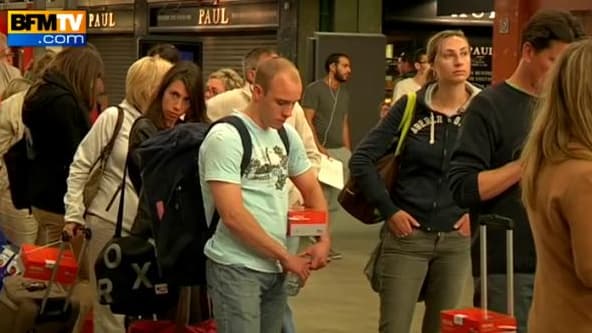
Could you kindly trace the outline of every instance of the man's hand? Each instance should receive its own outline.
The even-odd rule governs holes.
[[[75,222],[66,222],[63,228],[63,231],[67,233],[70,238],[72,238],[78,235],[82,229],[84,227],[80,224]]]
[[[512,161],[496,169],[478,172],[478,184],[479,194],[481,201],[485,201],[493,199],[511,187],[520,182],[522,175],[522,168],[521,161]]]
[[[328,262],[328,258],[331,246],[330,241],[326,240],[321,240],[307,248],[303,254],[308,256],[312,259],[310,268],[313,270],[317,270],[325,267]]]
[[[391,232],[397,237],[405,237],[409,235],[413,232],[413,228],[419,228],[420,224],[409,214],[403,210],[399,210],[398,212],[392,215],[388,222],[388,226]]]
[[[323,146],[319,145],[318,148],[319,152],[322,154],[327,155],[325,156],[330,157],[328,149],[327,149]]]
[[[454,228],[461,235],[465,237],[470,237],[471,235],[471,230],[469,214],[467,213],[466,213],[455,223]]]
[[[302,284],[304,284],[310,275],[310,258],[299,256],[292,255],[288,255],[285,259],[281,260],[280,263],[283,268],[285,272],[291,272],[299,276],[301,280]]]

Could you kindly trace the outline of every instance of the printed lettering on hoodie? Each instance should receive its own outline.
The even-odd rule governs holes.
[[[426,116],[417,120],[411,127],[410,130],[414,133],[412,134],[416,134],[418,133],[425,128],[430,126],[432,121],[431,117],[430,116]],[[436,115],[434,118],[434,123],[436,124],[440,124],[444,123],[444,116],[442,115]],[[460,128],[462,116],[458,115],[453,117],[453,124],[459,127]]]

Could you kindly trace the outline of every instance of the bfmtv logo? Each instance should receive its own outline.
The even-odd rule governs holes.
[[[48,11],[27,10],[23,11],[8,11],[8,42],[10,46],[81,46],[86,45],[86,24],[87,16],[86,11],[64,11],[58,10]]]
[[[8,33],[86,33],[86,11],[9,11],[8,16],[10,23]]]

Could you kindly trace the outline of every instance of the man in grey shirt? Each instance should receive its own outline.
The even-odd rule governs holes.
[[[348,119],[350,96],[348,90],[343,84],[347,82],[351,75],[351,62],[348,55],[341,53],[333,53],[328,56],[325,62],[325,70],[327,74],[324,78],[311,83],[306,87],[301,104],[305,112],[308,121],[313,131],[315,141],[320,152],[332,158],[340,160],[343,164],[345,176],[347,169],[347,165],[351,151],[351,144],[350,129]],[[330,214],[330,221],[335,221],[336,214],[340,208],[337,199],[340,190],[322,183]],[[332,252],[332,259],[339,259],[342,255]]]

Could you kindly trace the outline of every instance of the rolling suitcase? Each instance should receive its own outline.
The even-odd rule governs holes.
[[[216,322],[211,318],[196,324],[188,325],[191,300],[191,287],[182,287],[180,292],[179,299],[177,306],[177,311],[175,320],[138,320],[131,323],[126,333],[217,333]],[[207,313],[212,314],[211,309]]]
[[[90,306],[92,302],[92,290],[88,284],[75,283],[67,287],[56,282],[59,266],[70,240],[68,236],[64,234],[61,241],[57,258],[53,266],[50,279],[46,281],[29,279],[21,276],[12,276],[5,278],[4,287],[0,293],[0,332],[23,333],[31,332],[42,333],[68,333],[72,331],[82,307]],[[83,258],[91,233],[89,229],[84,229],[84,242],[79,257],[79,261]]]
[[[480,258],[481,308],[474,308],[450,310],[441,311],[441,323],[440,325],[442,333],[502,333],[517,332],[517,322],[514,316],[514,283],[513,260],[513,234],[514,224],[512,219],[496,215],[484,215],[479,219],[480,227]],[[506,268],[507,284],[507,308],[508,314],[503,314],[487,310],[487,231],[488,227],[502,228],[506,230],[506,246],[507,264]]]

